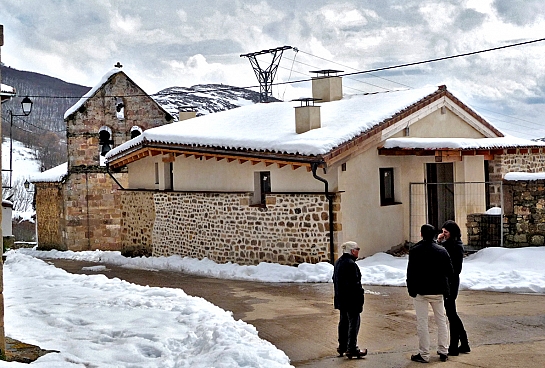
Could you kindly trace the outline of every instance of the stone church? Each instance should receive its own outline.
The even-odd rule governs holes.
[[[159,105],[123,72],[118,62],[117,67],[106,74],[98,85],[92,89],[65,113],[67,151],[68,155],[67,163],[34,176],[29,179],[35,186],[38,249],[43,250],[53,249],[78,251],[89,250],[121,250],[121,224],[122,212],[120,204],[120,189],[127,186],[127,172],[112,173],[105,163],[104,156],[109,150],[137,136],[144,130],[173,122],[173,117]]]

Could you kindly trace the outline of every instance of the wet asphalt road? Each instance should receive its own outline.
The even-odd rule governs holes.
[[[269,341],[287,354],[295,367],[408,367],[417,367],[423,364],[409,361],[410,355],[417,350],[416,326],[413,306],[405,288],[393,287],[366,286],[366,300],[359,337],[359,347],[369,349],[369,354],[365,359],[351,360],[336,357],[337,338],[336,333],[338,316],[332,305],[333,293],[333,284],[296,284],[264,283],[216,279],[165,271],[151,271],[131,269],[104,264],[108,269],[99,272],[111,278],[116,277],[136,284],[183,289],[188,295],[201,297],[222,308],[231,311],[235,319],[241,319],[255,326],[259,332],[260,337]],[[489,292],[462,291],[458,299],[458,309],[469,335],[472,353],[451,358],[445,363],[440,362],[434,355],[429,365],[437,364],[443,367],[536,367],[545,368],[545,296]],[[69,272],[83,274],[96,274],[96,271],[82,271],[83,267],[94,266],[98,263],[64,260],[48,260],[48,262]],[[432,330],[432,345],[436,340]]]

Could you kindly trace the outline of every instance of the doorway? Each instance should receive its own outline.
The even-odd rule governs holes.
[[[454,167],[453,163],[428,163],[426,166],[426,175],[428,207],[428,223],[439,229],[446,220],[455,220],[454,191]]]

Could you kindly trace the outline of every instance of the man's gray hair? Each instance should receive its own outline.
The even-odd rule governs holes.
[[[356,242],[352,241],[347,241],[341,245],[341,249],[343,253],[350,253],[352,249],[358,248],[358,244]]]

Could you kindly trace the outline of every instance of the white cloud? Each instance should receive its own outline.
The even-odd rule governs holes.
[[[221,83],[241,86],[256,85],[257,81],[247,59],[240,54],[287,45],[300,48],[294,63],[292,50],[285,52],[277,74],[278,81],[309,78],[308,70],[331,68],[349,72],[396,65],[490,48],[543,37],[545,3],[540,0],[517,1],[511,0],[394,0],[386,2],[367,0],[260,0],[174,2],[167,0],[122,2],[110,0],[42,0],[29,7],[19,1],[5,0],[0,3],[5,39],[1,61],[12,67],[47,74],[70,82],[92,86],[119,60],[125,67],[125,71],[149,93],[177,85],[186,86],[202,83]],[[545,64],[541,63],[545,42],[525,46],[428,64],[374,73],[382,79],[367,74],[346,78],[346,85],[367,92],[403,86],[419,87],[423,85],[451,83],[469,90],[473,100],[465,102],[501,112],[508,105],[515,121],[518,115],[539,124],[545,114],[545,105],[539,102],[545,98]],[[291,93],[308,96],[309,83],[274,87],[279,95]],[[530,129],[520,129],[527,139]]]

